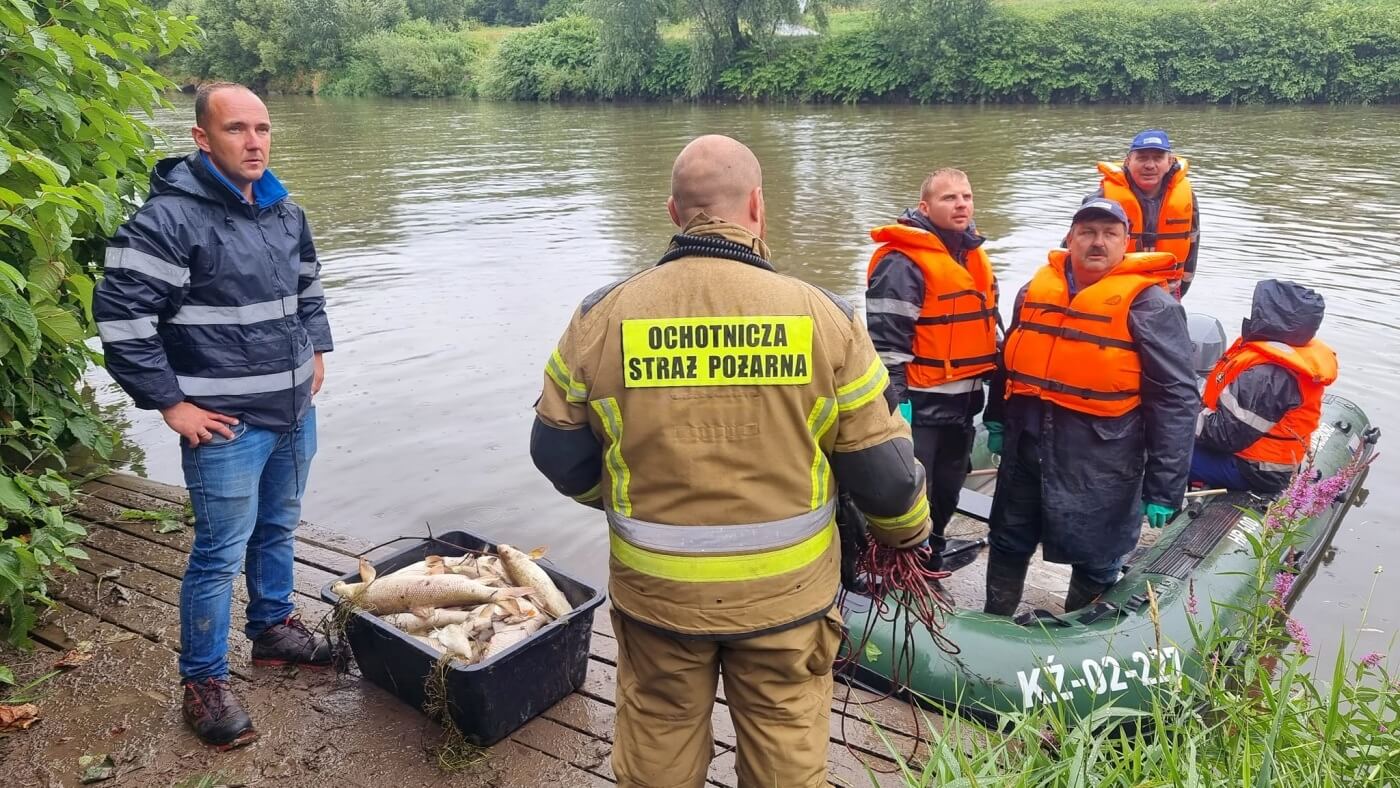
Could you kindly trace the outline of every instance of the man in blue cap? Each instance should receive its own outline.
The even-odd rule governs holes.
[[[1120,204],[1098,196],[1085,202],[1074,215],[1065,249],[1051,250],[1048,261],[1019,293],[984,421],[1003,425],[1001,446],[988,446],[1002,453],[990,521],[985,613],[1013,615],[1020,601],[1028,567],[1038,545],[1046,561],[1073,565],[1065,611],[1083,608],[1119,579],[1123,558],[1137,545],[1144,516],[1151,527],[1162,528],[1172,519],[1185,491],[1200,400],[1196,389],[1185,312],[1163,286],[1178,277],[1175,258],[1164,252],[1126,253],[1129,218]]]
[[[1188,162],[1174,156],[1168,134],[1162,129],[1147,129],[1134,137],[1123,165],[1101,162],[1097,166],[1102,176],[1100,187],[1094,197],[1105,197],[1120,203],[1128,217],[1130,225],[1128,252],[1161,251],[1173,253],[1183,274],[1172,292],[1179,300],[1189,288],[1196,269],[1199,231],[1199,212],[1188,175]]]

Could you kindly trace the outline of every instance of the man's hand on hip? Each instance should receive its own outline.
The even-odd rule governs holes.
[[[169,427],[186,439],[192,448],[210,440],[215,433],[231,440],[234,436],[229,427],[238,423],[238,418],[201,408],[189,402],[183,402],[161,410],[161,414]]]
[[[311,396],[314,398],[321,388],[325,379],[324,352],[316,352],[314,355],[313,368],[313,375],[311,389]]]

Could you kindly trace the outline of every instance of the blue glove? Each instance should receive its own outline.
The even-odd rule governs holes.
[[[995,455],[1001,455],[1003,448],[1003,423],[994,421],[988,421],[983,423],[988,432],[987,445],[989,451]]]
[[[1143,506],[1143,512],[1151,528],[1162,528],[1171,520],[1175,513],[1175,510],[1169,507],[1154,503],[1144,501]]]
[[[900,414],[906,421],[912,425],[912,406],[910,401],[906,400],[898,404],[898,410]]]

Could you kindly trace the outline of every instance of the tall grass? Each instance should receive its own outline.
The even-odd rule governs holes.
[[[897,763],[900,777],[908,786],[1143,788],[1147,786],[1400,786],[1400,685],[1380,653],[1357,655],[1344,639],[1328,664],[1313,659],[1304,629],[1282,609],[1291,577],[1285,560],[1300,541],[1299,525],[1316,504],[1300,507],[1300,499],[1316,500],[1315,490],[1328,484],[1296,481],[1287,493],[1260,516],[1261,536],[1250,540],[1260,566],[1252,581],[1255,592],[1243,624],[1230,633],[1219,630],[1208,612],[1193,626],[1194,646],[1211,666],[1198,681],[1184,676],[1174,692],[1157,695],[1151,709],[1100,708],[1084,719],[1070,719],[1060,709],[1045,707],[1027,713],[1001,716],[990,729],[950,714],[941,721],[941,732],[916,753],[903,753],[876,727]]]

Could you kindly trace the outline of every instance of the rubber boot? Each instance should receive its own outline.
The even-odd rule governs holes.
[[[1064,603],[1065,612],[1069,613],[1082,608],[1090,604],[1112,585],[1092,581],[1086,578],[1078,569],[1073,569],[1070,584]]]
[[[1006,554],[993,549],[989,555],[986,579],[986,600],[984,608],[985,613],[1007,616],[1014,615],[1021,599],[1030,558]]]

